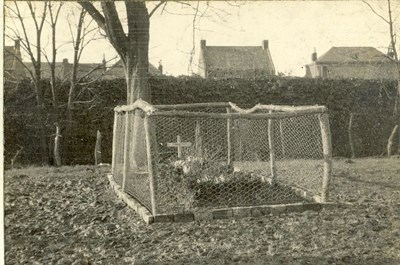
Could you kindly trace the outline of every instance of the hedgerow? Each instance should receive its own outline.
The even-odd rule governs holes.
[[[390,81],[350,79],[333,80],[284,77],[270,77],[262,79],[203,79],[199,77],[150,77],[152,104],[171,104],[205,102],[222,102],[231,101],[242,107],[250,107],[257,103],[268,104],[303,105],[326,105],[330,112],[333,147],[333,155],[338,156],[349,156],[348,126],[350,113],[354,113],[353,132],[356,156],[381,155],[385,149],[385,142],[393,126],[392,114],[396,92],[395,82]],[[95,143],[96,131],[100,130],[103,134],[102,155],[104,161],[111,161],[111,153],[113,117],[113,108],[126,102],[125,79],[102,80],[78,87],[72,117],[72,123],[67,123],[67,111],[66,106],[69,84],[65,82],[58,91],[59,105],[58,112],[62,126],[62,159],[65,164],[82,164],[93,163],[93,152]],[[5,162],[9,163],[19,149],[23,148],[16,159],[21,163],[35,163],[39,157],[38,122],[35,114],[36,104],[33,86],[28,79],[17,83],[9,82],[4,83]],[[43,81],[47,116],[46,122],[48,147],[50,155],[54,134],[55,115],[51,103],[50,85],[48,81]]]

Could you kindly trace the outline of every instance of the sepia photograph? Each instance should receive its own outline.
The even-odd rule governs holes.
[[[331,265],[400,265],[400,57],[400,2],[395,0],[319,1],[182,1],[178,0],[62,1],[7,1],[3,1],[2,86],[0,95],[2,107],[2,203],[0,258],[1,264],[108,265],[226,264]]]

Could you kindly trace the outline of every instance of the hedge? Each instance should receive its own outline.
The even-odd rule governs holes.
[[[355,113],[353,134],[357,156],[381,155],[385,150],[386,141],[393,126],[392,114],[396,92],[396,83],[390,81],[349,79],[335,80],[280,77],[274,77],[263,79],[204,79],[197,77],[153,77],[149,79],[153,104],[168,104],[231,101],[243,107],[250,107],[257,103],[270,104],[303,105],[313,105],[318,104],[327,106],[330,111],[334,156],[349,156],[348,130],[349,113]],[[103,161],[111,161],[112,128],[113,124],[113,108],[126,102],[125,79],[99,81],[78,88],[72,123],[67,125],[66,104],[68,93],[68,84],[63,84],[58,95],[60,104],[59,112],[62,122],[62,157],[64,164],[86,164],[93,163],[93,153],[97,129],[103,133],[102,150]],[[36,105],[34,91],[30,80],[24,80],[18,83],[5,82],[4,86],[5,154],[5,162],[9,163],[20,147],[24,147],[17,158],[20,163],[38,163],[38,126],[35,111]],[[52,108],[49,82],[45,81],[44,87],[48,117],[46,123],[50,155],[54,134],[54,112]]]

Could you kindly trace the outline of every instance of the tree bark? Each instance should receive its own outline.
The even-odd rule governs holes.
[[[148,61],[149,39],[149,29],[150,25],[149,18],[149,14],[145,2],[125,1],[126,12],[127,16],[128,30],[127,35],[124,31],[114,2],[101,2],[102,14],[89,2],[78,2],[89,14],[96,22],[100,28],[104,30],[108,39],[119,55],[123,64],[126,81],[127,104],[131,104],[140,99],[151,102],[151,96],[148,83]],[[137,110],[133,118],[132,133],[130,140],[131,142],[125,145],[125,148],[130,148],[129,153],[133,155],[129,159],[133,167],[141,168],[142,166],[147,164],[145,155],[141,154],[140,151],[143,147],[143,140],[145,136],[143,119],[141,114]]]
[[[70,87],[68,97],[67,110],[68,108],[68,122],[69,126],[72,121],[72,105],[74,98],[75,91],[77,83],[77,73],[79,61],[79,52],[82,40],[82,34],[84,18],[86,13],[84,9],[83,8],[80,14],[78,23],[77,28],[77,33],[74,45],[74,51],[73,64],[70,78]]]
[[[124,55],[122,55],[124,63],[124,67],[127,83],[127,103],[131,104],[138,99],[142,99],[149,102],[151,101],[150,93],[148,83],[148,64],[149,30],[150,25],[148,11],[144,2],[139,3],[135,2],[126,1],[126,7],[128,18],[128,35],[126,39],[126,51]]]
[[[52,39],[51,43],[52,47],[52,60],[50,64],[51,76],[51,88],[53,103],[53,112],[55,123],[55,130],[56,128],[55,134],[53,154],[54,162],[55,166],[61,166],[60,145],[60,136],[61,138],[60,131],[59,113],[58,104],[58,86],[56,78],[56,74],[55,69],[57,53],[56,42],[56,28],[61,8],[64,3],[59,3],[58,7],[54,15],[52,7],[52,3],[49,3],[48,6],[50,18],[50,23],[52,35]]]
[[[141,99],[151,103],[150,93],[148,83],[148,57],[149,35],[149,18],[147,9],[144,3],[129,2],[125,1],[128,18],[128,25],[129,31],[125,46],[126,48],[126,53],[121,56],[124,63],[124,67],[127,85],[127,104],[133,104],[136,100]],[[131,158],[133,168],[143,168],[147,165],[146,155],[141,154],[141,150],[145,150],[144,140],[145,136],[144,127],[144,121],[139,110],[137,110],[134,115],[132,131],[132,143],[131,148],[133,156]]]
[[[104,30],[108,39],[120,57],[124,68],[127,86],[127,104],[131,104],[138,99],[142,99],[146,101],[151,101],[148,83],[148,58],[149,36],[149,30],[150,24],[148,11],[145,2],[125,1],[127,17],[128,29],[127,35],[124,31],[114,2],[101,2],[102,14],[89,2],[78,2],[97,23],[100,28]]]
[[[388,6],[388,10],[389,22],[388,20],[390,34],[391,46],[393,50],[393,55],[396,68],[397,72],[397,93],[395,101],[394,114],[394,122],[395,126],[393,130],[394,133],[396,130],[395,128],[400,126],[400,63],[398,55],[396,48],[396,35],[393,28],[394,20],[393,22],[392,13],[391,0],[387,0]],[[400,130],[397,130],[398,137],[396,138],[399,140],[397,153],[400,154]]]

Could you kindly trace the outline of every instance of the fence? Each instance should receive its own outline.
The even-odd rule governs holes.
[[[231,207],[314,201],[325,202],[328,198],[328,187],[331,170],[331,149],[329,120],[326,108],[318,106],[297,107],[266,105],[258,105],[246,111],[231,103],[207,103],[152,106],[140,100],[131,105],[115,108],[112,172],[115,180],[125,192],[131,195],[155,215]]]

